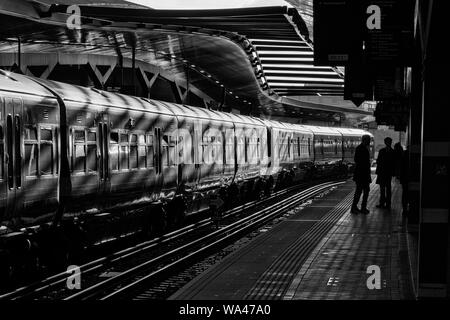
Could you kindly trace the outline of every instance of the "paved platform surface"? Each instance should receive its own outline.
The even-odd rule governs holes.
[[[354,299],[381,299],[385,300],[406,299],[413,299],[406,241],[406,232],[401,214],[401,206],[400,202],[401,188],[397,183],[393,183],[393,205],[391,211],[375,208],[378,198],[378,185],[372,184],[368,203],[371,213],[367,215],[349,213],[354,190],[354,183],[350,180],[344,184],[332,190],[322,197],[318,197],[308,204],[297,207],[286,214],[282,221],[266,232],[263,232],[243,247],[231,254],[191,281],[168,299],[199,300],[243,300]],[[367,273],[367,267],[376,265],[380,269],[380,289],[368,290],[367,281],[374,273]]]

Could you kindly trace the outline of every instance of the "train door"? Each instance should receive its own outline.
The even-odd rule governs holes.
[[[5,162],[5,117],[4,102],[3,97],[0,96],[0,223],[5,218],[5,214],[7,209],[7,184]]]
[[[198,178],[195,168],[194,149],[194,128],[193,121],[187,117],[183,119],[179,119],[178,123],[179,123],[177,138],[178,170],[178,184],[185,183],[185,186],[191,189],[197,184]]]
[[[5,151],[6,195],[6,216],[11,217],[15,209],[20,208],[21,204],[17,202],[22,200],[22,166],[21,133],[23,129],[23,104],[22,99],[6,97],[4,105],[5,105]]]
[[[111,185],[110,173],[109,156],[109,128],[108,126],[109,122],[109,118],[107,114],[103,114],[98,122],[97,128],[98,136],[98,154],[99,176],[99,195],[106,195],[109,193]]]
[[[162,139],[161,132],[161,128],[159,127],[155,127],[154,130],[154,159],[155,177],[154,192],[155,194],[159,194],[162,188],[163,177],[162,158],[162,145],[161,141]]]

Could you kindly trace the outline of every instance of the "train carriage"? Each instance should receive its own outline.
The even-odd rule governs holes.
[[[342,134],[334,128],[329,127],[309,126],[309,128],[313,131],[314,137],[314,154],[315,174],[318,176],[323,176],[337,174],[342,168]]]
[[[194,107],[113,93],[14,74],[0,71],[0,253],[30,249],[29,242],[44,252],[63,245],[65,237],[82,246],[102,242],[138,231],[149,231],[156,225],[162,232],[167,222],[174,226],[182,221],[185,215],[208,210],[211,194],[218,194],[229,204],[258,197],[264,190],[267,194],[275,186],[280,188],[316,175],[323,176],[339,174],[343,167],[351,168],[354,148],[366,131],[354,129],[332,128],[292,124],[203,109]],[[22,245],[7,245],[19,238]],[[55,232],[44,233],[51,226]],[[63,256],[68,248],[60,248]]]
[[[342,158],[343,164],[346,168],[348,172],[353,172],[354,166],[354,156],[356,148],[361,142],[362,135],[367,134],[371,137],[370,150],[371,148],[371,156],[373,159],[373,135],[366,131],[360,129],[346,128],[336,128],[337,131],[341,133],[343,137],[342,141],[342,150],[343,154]]]
[[[17,80],[4,73],[0,75],[2,85],[0,89],[0,216],[0,222],[4,221],[10,226],[16,225],[20,227],[24,221],[28,224],[38,222],[42,216],[51,219],[58,202],[59,139],[59,106],[54,96],[43,87],[25,77],[20,78],[20,86]],[[27,87],[24,91],[22,86]]]

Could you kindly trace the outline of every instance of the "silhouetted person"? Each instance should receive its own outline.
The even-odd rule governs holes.
[[[351,210],[352,213],[363,213],[368,215],[369,211],[367,208],[367,201],[370,189],[371,178],[370,165],[370,154],[369,150],[370,140],[370,135],[363,135],[361,140],[361,144],[356,147],[354,159],[355,163],[354,175],[353,179],[356,184],[356,188],[353,202]],[[363,197],[361,205],[361,210],[358,209],[358,203],[361,196],[361,193],[363,193]]]
[[[394,175],[400,182],[400,178],[402,167],[402,159],[404,151],[402,146],[400,142],[397,142],[394,146],[394,154],[395,162]]]
[[[409,151],[408,146],[405,151],[402,154],[401,163],[400,178],[400,182],[402,186],[402,209],[403,207],[402,215],[406,217],[408,213],[408,180],[409,170]]]
[[[393,149],[391,148],[392,140],[390,137],[386,137],[384,140],[386,146],[380,150],[378,154],[377,165],[376,171],[377,177],[376,183],[380,185],[380,197],[379,204],[376,206],[379,208],[386,208],[390,209],[391,205],[391,183],[392,177],[395,172],[395,154]]]

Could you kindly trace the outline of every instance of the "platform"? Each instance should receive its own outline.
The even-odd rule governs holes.
[[[379,186],[372,182],[368,205],[371,214],[350,214],[350,208],[354,191],[354,183],[350,180],[322,197],[315,198],[310,204],[297,207],[282,221],[266,232],[263,232],[248,243],[219,262],[191,281],[169,298],[173,300],[260,300],[344,299],[393,300],[414,299],[406,238],[406,229],[401,213],[401,187],[397,182],[393,182],[393,198],[391,211],[374,207],[378,202]],[[380,268],[380,289],[368,289],[367,281],[373,274],[367,272],[367,268],[374,265]]]

